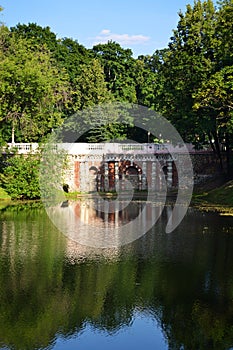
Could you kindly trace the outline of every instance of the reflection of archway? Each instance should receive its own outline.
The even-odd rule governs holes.
[[[91,166],[89,169],[89,191],[96,191],[97,189],[97,178],[98,170],[95,166]]]

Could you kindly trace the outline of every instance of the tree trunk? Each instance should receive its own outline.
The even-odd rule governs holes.
[[[12,130],[11,143],[14,144],[15,142],[15,134],[14,121],[12,123]]]
[[[226,157],[227,171],[227,175],[230,179],[231,173],[230,158],[230,152],[229,139],[229,135],[230,134],[226,133]]]

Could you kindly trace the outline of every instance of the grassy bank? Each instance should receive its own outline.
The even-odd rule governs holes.
[[[5,191],[5,190],[0,187],[0,200],[11,200],[11,198]]]
[[[228,212],[228,213],[233,215],[233,180],[227,182],[221,186],[215,189],[201,193],[202,194],[197,194],[193,196],[193,202],[192,200],[193,205],[198,207],[202,209],[212,210],[216,210],[221,212],[224,213]]]
[[[221,186],[211,190],[207,190],[203,189],[201,193],[195,194],[193,195],[192,204],[200,208],[210,208],[218,210],[218,209],[232,211],[233,214],[233,179],[232,181],[227,182]],[[87,198],[93,195],[86,193],[74,192],[76,193],[65,193],[65,197],[69,200],[73,200],[83,198]],[[11,197],[0,187],[0,201],[5,202],[11,201]],[[111,199],[113,200],[117,198],[117,193],[98,193],[104,198]],[[143,193],[135,193],[135,199],[145,199],[148,197]],[[21,201],[14,201],[17,202],[23,202]],[[64,196],[64,193],[61,194]]]

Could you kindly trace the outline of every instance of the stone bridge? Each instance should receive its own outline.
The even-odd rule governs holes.
[[[181,166],[183,171],[185,171],[185,160],[188,150],[193,161],[194,171],[196,182],[211,175],[211,171],[206,169],[212,165],[217,166],[217,161],[214,154],[210,150],[200,151],[196,151],[191,144],[186,144],[186,147],[178,145],[175,147],[168,143],[164,144],[146,143],[142,144],[136,143],[62,143],[57,146],[67,152],[69,165],[65,173],[63,181],[64,188],[70,191],[79,191],[83,192],[98,191],[114,191],[119,189],[126,190],[130,183],[137,190],[146,190],[148,189],[156,191],[161,189],[164,179],[168,188],[176,188],[178,184],[177,166]],[[19,153],[24,154],[37,151],[39,145],[34,143],[30,144],[15,143],[7,145],[10,147],[16,147]]]

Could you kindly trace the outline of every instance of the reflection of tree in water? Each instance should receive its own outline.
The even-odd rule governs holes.
[[[233,289],[232,256],[233,240],[229,233],[224,234],[223,230],[229,228],[229,220],[224,218],[224,223],[214,215],[203,216],[192,211],[175,233],[167,235],[156,229],[164,225],[162,221],[149,233],[129,247],[122,248],[119,256],[111,261],[111,253],[103,257],[99,250],[93,258],[87,258],[84,253],[77,262],[65,259],[66,239],[55,230],[44,212],[40,210],[25,210],[19,213],[6,212],[2,218],[0,274],[0,336],[2,343],[10,346],[14,349],[29,349],[49,346],[58,330],[66,336],[80,331],[88,321],[97,328],[111,333],[126,325],[130,325],[135,308],[148,311],[150,315],[159,321],[169,344],[169,349],[226,349],[233,345],[232,325],[233,307],[232,297]]]

